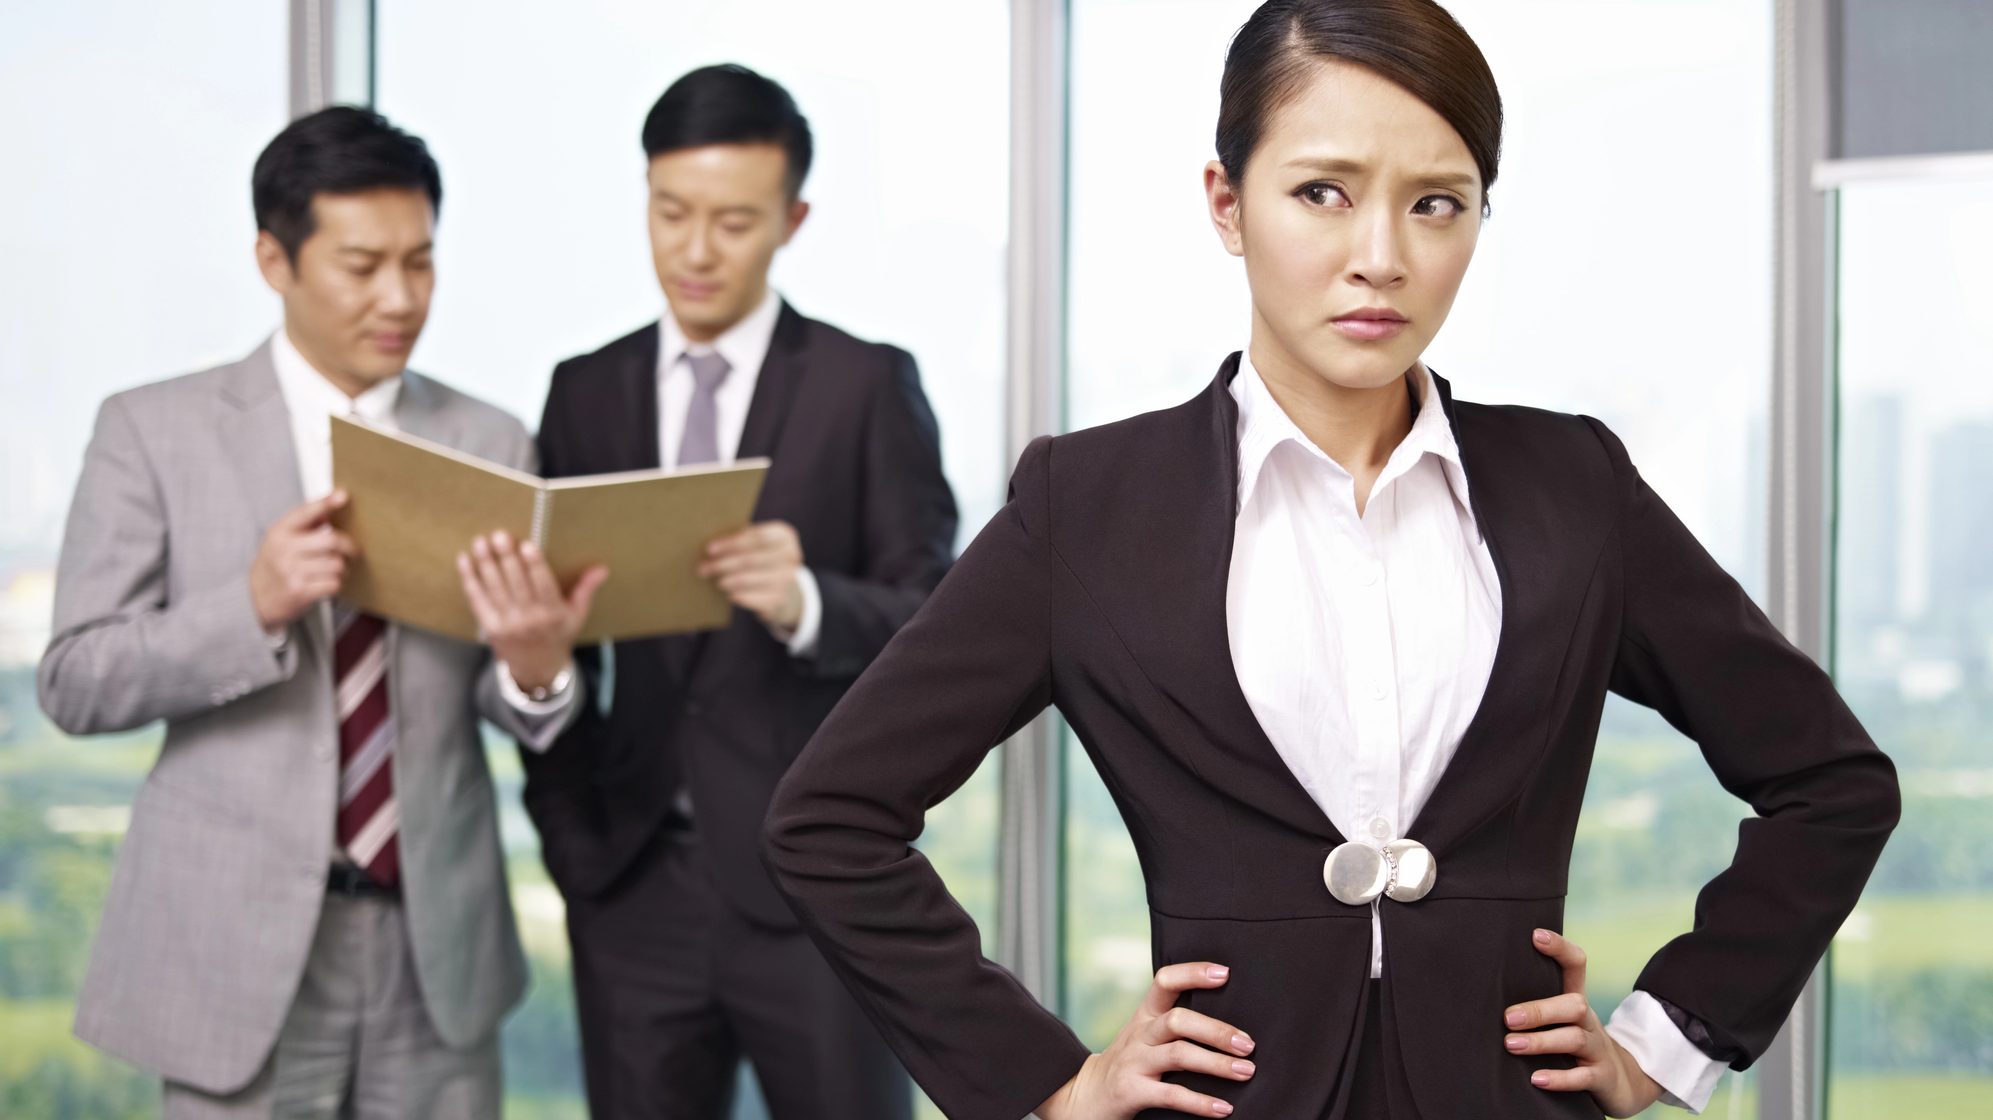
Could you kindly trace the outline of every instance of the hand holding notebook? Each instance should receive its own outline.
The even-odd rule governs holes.
[[[747,526],[769,463],[765,459],[743,460],[732,465],[544,480],[426,441],[337,417],[333,420],[334,485],[352,496],[334,523],[358,543],[361,555],[348,572],[341,597],[375,614],[470,641],[479,641],[477,626],[461,587],[455,559],[478,536],[502,530],[518,540],[535,542],[565,591],[586,571],[600,564],[610,570],[578,643],[722,627],[731,617],[732,605],[697,569],[707,541]]]

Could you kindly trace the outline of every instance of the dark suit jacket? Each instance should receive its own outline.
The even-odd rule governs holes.
[[[1322,883],[1323,859],[1342,839],[1256,724],[1230,663],[1225,602],[1237,490],[1235,355],[1207,391],[1185,405],[1030,445],[1013,476],[1010,499],[923,608],[831,715],[778,790],[766,828],[766,855],[805,923],[922,1086],[951,1118],[1017,1120],[1076,1072],[1087,1049],[1003,971],[982,958],[973,925],[909,844],[926,809],[963,783],[989,748],[1051,703],[1070,721],[1121,810],[1145,870],[1155,963],[1212,960],[1232,967],[1228,985],[1180,1001],[1250,1032],[1259,1073],[1247,1084],[1178,1078],[1237,1104],[1241,1115],[1287,1120],[1331,1116],[1369,999],[1369,907],[1339,904]],[[1537,1091],[1527,1075],[1555,1060],[1506,1055],[1502,1009],[1561,991],[1559,967],[1530,947],[1533,927],[1561,928],[1568,860],[1607,689],[1654,707],[1699,744],[1720,782],[1760,814],[1742,824],[1734,863],[1700,893],[1694,928],[1656,953],[1637,985],[1697,1017],[1746,1064],[1764,1049],[1859,893],[1899,812],[1894,772],[1815,665],[1793,649],[1639,478],[1618,440],[1593,419],[1460,402],[1435,378],[1471,481],[1472,502],[1502,579],[1503,625],[1487,693],[1441,782],[1406,834],[1436,854],[1438,883],[1423,901],[1381,903],[1387,965],[1380,996],[1391,1005],[1420,1114],[1429,1119],[1599,1116],[1589,1095]]]
[[[608,708],[602,704],[607,666],[598,647],[577,652],[591,696],[582,718],[543,755],[525,750],[526,804],[542,835],[545,861],[558,886],[569,895],[595,895],[609,886],[668,817],[673,794],[684,785],[720,890],[738,910],[766,924],[793,926],[794,916],[775,891],[757,855],[758,830],[775,783],[832,706],[939,581],[951,560],[958,513],[941,468],[938,432],[911,356],[897,348],[861,341],[783,306],[749,406],[738,455],[773,459],[753,517],[792,523],[821,593],[822,615],[816,656],[793,658],[758,618],[738,608],[724,631],[616,643]],[[556,368],[538,437],[543,471],[550,477],[658,467],[658,326],[653,324]]]

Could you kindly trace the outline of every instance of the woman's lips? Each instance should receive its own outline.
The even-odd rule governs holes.
[[[1350,316],[1332,320],[1332,325],[1347,337],[1364,341],[1378,341],[1393,338],[1403,331],[1409,324],[1404,319]]]

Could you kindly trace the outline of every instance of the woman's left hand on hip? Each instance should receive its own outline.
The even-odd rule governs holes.
[[[1643,1111],[1660,1097],[1661,1088],[1605,1030],[1585,995],[1586,955],[1580,947],[1554,931],[1539,929],[1533,934],[1533,948],[1559,963],[1563,972],[1563,995],[1516,1004],[1505,1010],[1506,1035],[1504,1043],[1511,1054],[1570,1054],[1577,1060],[1574,1068],[1536,1070],[1531,1076],[1532,1085],[1553,1092],[1589,1091],[1607,1116],[1628,1117]]]

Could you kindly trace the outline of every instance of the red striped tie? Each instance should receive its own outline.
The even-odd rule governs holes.
[[[340,739],[340,789],[336,828],[336,842],[368,876],[385,887],[395,885],[399,875],[398,810],[393,789],[392,762],[396,733],[388,697],[386,624],[380,618],[340,605],[336,606],[334,667]]]

